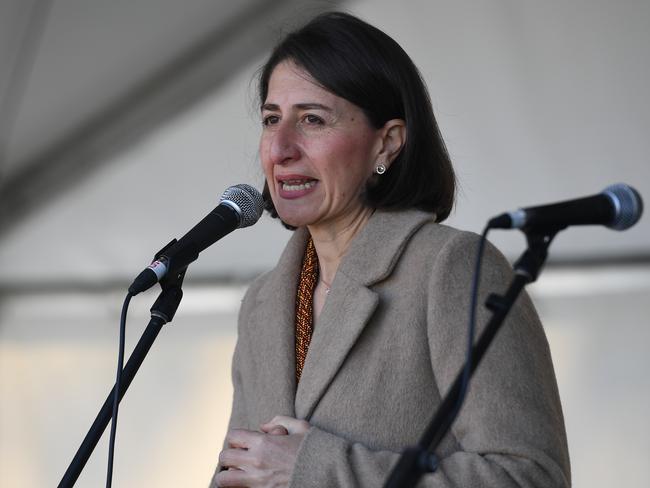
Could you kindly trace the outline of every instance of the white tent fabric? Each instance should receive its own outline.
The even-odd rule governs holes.
[[[173,86],[142,100],[133,97],[108,129],[67,148],[80,164],[102,153],[101,163],[47,199],[31,195],[40,204],[0,232],[0,486],[40,487],[57,484],[114,379],[119,309],[125,285],[165,243],[186,231],[215,206],[223,189],[239,182],[263,183],[256,156],[259,124],[252,80],[279,29],[308,14],[341,2],[282,0],[213,1],[209,0],[108,2],[101,0],[5,0],[0,3],[0,65],[12,68],[0,71],[0,184],[18,173],[37,155],[122,97],[210,33],[239,29],[209,62],[236,67],[214,75],[215,89],[205,92],[206,73],[166,73]],[[650,62],[650,3],[645,0],[548,2],[440,0],[355,0],[342,6],[393,35],[413,57],[429,86],[437,118],[457,170],[460,186],[457,209],[448,223],[478,232],[489,217],[505,210],[596,193],[612,182],[628,182],[650,199]],[[578,268],[548,270],[531,291],[549,336],[567,422],[575,487],[649,486],[650,386],[647,378],[650,305],[650,219],[646,215],[636,227],[622,234],[598,227],[570,229],[560,234],[551,249],[551,260],[583,262]],[[235,338],[236,311],[245,286],[253,276],[273,265],[290,233],[266,216],[256,226],[233,233],[202,254],[189,270],[185,297],[173,325],[166,326],[122,404],[115,477],[118,486],[206,486],[221,443],[230,402],[229,363]],[[154,291],[135,299],[129,321],[127,350],[141,333]],[[105,438],[81,478],[79,486],[100,486],[105,476]],[[524,248],[519,232],[495,232],[492,239],[512,258]],[[133,139],[133,114],[161,115]],[[172,111],[163,99],[167,93],[191,99]],[[633,259],[634,265],[602,267],[603,262]],[[45,23],[41,37],[31,26],[40,19]],[[596,269],[583,264],[589,259],[602,262]],[[26,82],[15,89],[20,74]]]
[[[460,188],[457,210],[449,223],[478,232],[489,217],[504,210],[596,193],[611,183],[623,181],[635,186],[644,195],[650,195],[650,138],[650,98],[647,93],[650,76],[647,47],[650,43],[650,3],[638,1],[608,2],[583,1],[564,3],[412,1],[408,9],[393,2],[352,2],[347,7],[392,34],[414,58],[429,85],[439,122],[458,173]],[[152,134],[125,148],[87,178],[29,216],[0,240],[1,284],[69,281],[126,280],[170,238],[179,236],[215,205],[220,194],[230,184],[242,182],[262,183],[256,161],[257,117],[251,80],[263,59],[256,57],[201,103],[169,120]],[[227,239],[202,257],[189,276],[249,276],[271,266],[288,235],[274,224],[264,223]],[[560,236],[553,247],[551,259],[607,258],[649,253],[650,219],[645,218],[634,228],[622,234],[597,228],[574,229]],[[10,155],[27,152],[26,134],[38,141],[49,130],[27,122],[37,117],[39,105],[32,101],[27,86],[24,121],[19,115]],[[521,236],[501,234],[493,237],[509,256],[515,256],[523,246]],[[50,95],[92,108],[92,95],[74,99],[53,82]],[[66,113],[42,101],[43,119],[48,121],[49,107],[61,119]],[[59,19],[59,38],[70,38],[68,22]],[[53,60],[43,60],[34,67],[54,66]],[[113,49],[126,48],[115,35]],[[50,44],[57,40],[56,29],[47,38]],[[79,36],[92,36],[92,31],[86,30]]]

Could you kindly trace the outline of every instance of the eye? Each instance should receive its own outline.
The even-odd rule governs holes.
[[[307,124],[312,125],[323,125],[324,123],[323,119],[320,117],[316,115],[312,114],[306,114],[303,119]]]
[[[268,115],[264,117],[263,116],[262,122],[263,126],[269,126],[277,124],[279,121],[279,116],[275,115]]]

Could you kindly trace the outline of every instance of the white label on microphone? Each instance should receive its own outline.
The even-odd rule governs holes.
[[[515,210],[517,211],[508,212],[512,223],[510,228],[522,228],[526,223],[526,218],[527,218],[525,210],[521,209]]]
[[[155,273],[158,279],[159,280],[163,278],[167,272],[167,266],[164,262],[160,260],[157,260],[153,262],[147,267],[150,269]]]

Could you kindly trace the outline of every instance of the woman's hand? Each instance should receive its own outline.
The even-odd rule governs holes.
[[[303,439],[310,428],[310,424],[305,421],[283,416],[277,416],[269,422],[260,426],[261,432],[239,429],[234,429],[228,432],[226,439],[228,447],[220,453],[219,461],[224,470],[217,474],[216,481],[218,487],[287,487],[295,464],[298,449]]]

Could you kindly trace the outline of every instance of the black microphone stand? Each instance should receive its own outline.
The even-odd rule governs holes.
[[[567,226],[562,226],[544,230],[525,229],[528,247],[515,264],[515,275],[505,295],[490,294],[486,301],[486,307],[492,312],[492,316],[472,350],[473,361],[470,366],[470,378],[472,377],[484,354],[491,343],[524,286],[536,280],[545,262],[550,244],[555,235]],[[384,488],[410,488],[415,487],[422,475],[437,471],[439,461],[433,453],[452,425],[459,411],[456,407],[463,379],[463,367],[454,382],[416,446],[405,450],[385,483]]]
[[[162,290],[151,309],[151,319],[125,366],[122,371],[122,376],[120,384],[119,399],[120,402],[154,342],[163,325],[172,321],[182,298],[183,293],[181,289],[186,270],[186,268],[175,274],[171,273],[164,277],[160,282]],[[103,405],[57,488],[69,488],[75,485],[78,478],[111,419],[115,390],[114,386]]]

